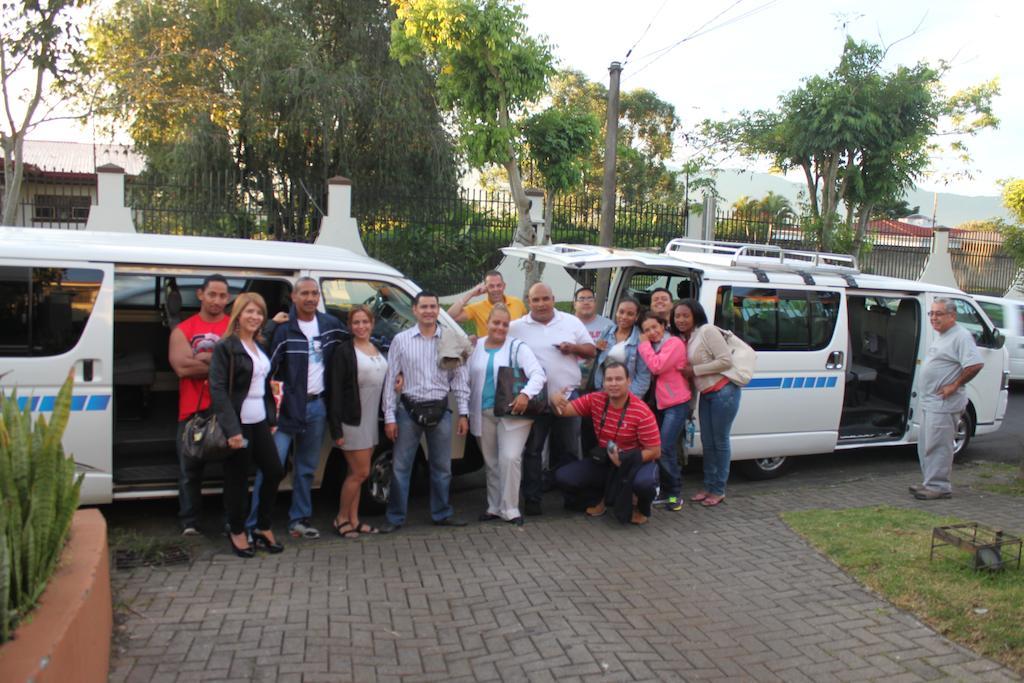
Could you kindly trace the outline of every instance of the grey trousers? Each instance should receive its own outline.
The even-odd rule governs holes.
[[[923,410],[917,448],[923,479],[923,485],[930,490],[945,492],[951,492],[952,488],[950,478],[954,454],[954,437],[959,414]]]

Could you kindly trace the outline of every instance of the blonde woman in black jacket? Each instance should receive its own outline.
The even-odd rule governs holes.
[[[241,558],[253,558],[256,547],[274,553],[282,551],[271,530],[272,511],[278,487],[284,473],[272,436],[276,423],[276,409],[270,386],[270,361],[260,345],[260,333],[267,314],[266,304],[259,294],[243,293],[235,300],[226,333],[214,350],[211,361],[209,379],[212,407],[233,451],[224,462],[223,469],[225,506],[230,528],[229,542],[234,553]],[[246,534],[245,521],[249,509],[248,492],[248,474],[251,462],[255,462],[263,474],[260,492],[257,524],[252,533],[252,546]]]

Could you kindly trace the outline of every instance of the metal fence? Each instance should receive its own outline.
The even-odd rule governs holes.
[[[950,255],[955,277],[960,288],[971,293],[1001,296],[1016,281],[1020,269],[1014,258],[1005,250],[1001,236],[997,234],[980,232],[965,235],[959,234],[950,238]]]
[[[326,198],[323,184],[312,185],[303,181],[281,181],[273,177],[253,178],[241,176],[234,172],[217,172],[187,175],[183,177],[166,177],[148,174],[126,180],[126,203],[131,209],[136,229],[140,232],[167,234],[215,236],[293,241],[311,241],[318,233]]]

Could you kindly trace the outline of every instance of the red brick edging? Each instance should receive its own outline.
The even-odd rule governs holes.
[[[37,683],[68,681],[98,682],[107,681],[112,627],[112,612],[109,557],[105,520],[97,509],[77,510],[73,519],[68,541],[59,564],[33,613],[19,626],[11,640],[0,647],[0,680],[11,683],[30,681]]]

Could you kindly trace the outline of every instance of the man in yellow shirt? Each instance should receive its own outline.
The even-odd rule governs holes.
[[[451,317],[459,323],[471,321],[475,324],[477,337],[484,337],[487,333],[487,319],[493,306],[498,303],[504,303],[509,310],[512,321],[521,317],[526,314],[526,308],[522,300],[514,296],[505,295],[506,284],[500,272],[493,270],[487,272],[483,282],[468,292],[458,301],[452,305],[448,312]],[[472,304],[468,304],[469,300],[486,293],[488,298]]]

